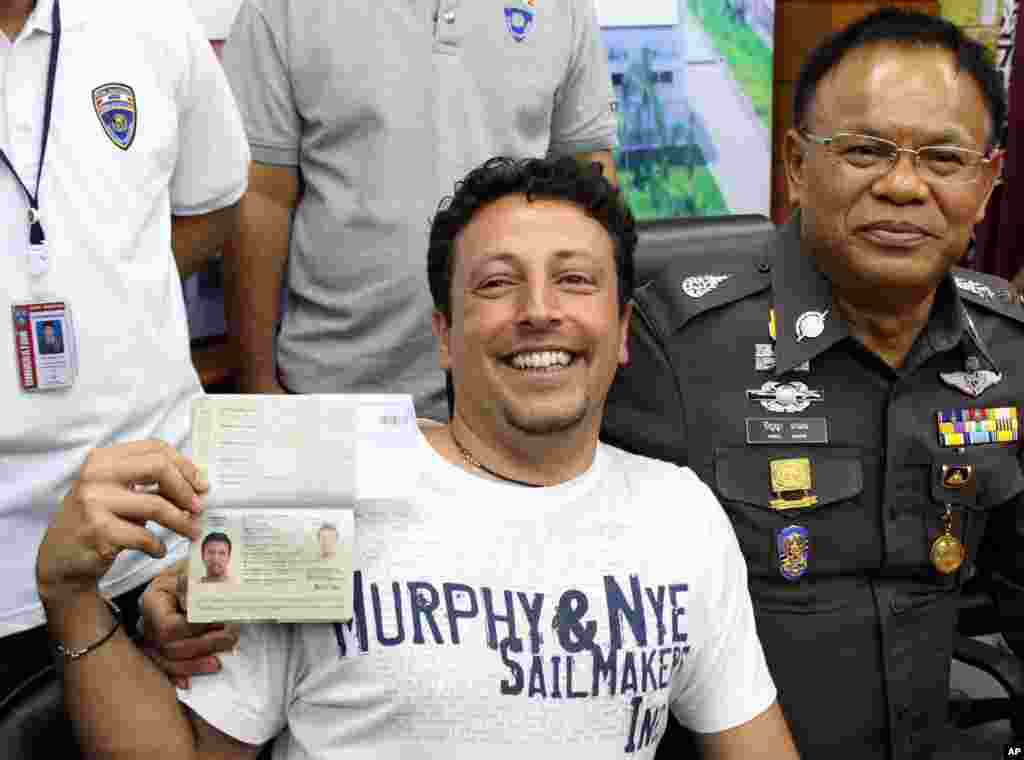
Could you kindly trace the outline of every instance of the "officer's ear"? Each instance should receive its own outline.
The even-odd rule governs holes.
[[[1002,181],[1002,173],[1005,156],[1005,150],[997,148],[989,162],[983,165],[983,173],[979,184],[984,193],[975,217],[975,224],[981,223],[985,215],[988,203],[996,186]]]
[[[794,206],[804,206],[803,199],[807,193],[806,178],[808,158],[806,141],[802,139],[796,129],[789,129],[786,134],[783,147],[783,153],[789,201]]]

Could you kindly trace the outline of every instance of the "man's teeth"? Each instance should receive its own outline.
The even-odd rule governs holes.
[[[572,354],[564,351],[545,351],[541,352],[524,353],[513,356],[510,363],[515,367],[520,369],[533,368],[545,368],[557,365],[560,366],[567,366],[572,363],[573,358]]]

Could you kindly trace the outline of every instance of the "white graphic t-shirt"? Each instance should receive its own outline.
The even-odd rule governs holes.
[[[671,710],[683,724],[698,732],[719,732],[751,720],[775,700],[775,690],[755,631],[745,565],[730,523],[709,489],[689,470],[599,445],[592,468],[571,482],[538,490],[489,481],[449,464],[420,437],[421,473],[412,499],[364,503],[357,506],[353,620],[342,624],[244,625],[236,653],[224,656],[222,672],[198,678],[178,697],[211,724],[242,741],[259,745],[280,734],[273,753],[276,760],[456,758],[499,760],[557,756],[561,758],[653,758]]]

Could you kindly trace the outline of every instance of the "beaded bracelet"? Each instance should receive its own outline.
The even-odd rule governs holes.
[[[116,631],[120,628],[122,619],[120,610],[116,604],[112,601],[103,597],[103,601],[109,606],[114,617],[114,624],[110,630],[100,638],[94,642],[79,649],[70,649],[59,643],[55,643],[55,648],[58,655],[69,661],[74,661],[84,656],[93,651],[112,638]]]

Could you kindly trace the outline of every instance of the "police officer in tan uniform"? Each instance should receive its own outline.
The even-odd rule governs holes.
[[[1006,112],[1004,91],[985,51],[944,20],[887,8],[853,25],[812,52],[798,81],[794,124],[785,143],[788,189],[800,209],[768,246],[729,257],[682,256],[636,294],[629,367],[620,371],[606,410],[604,438],[618,446],[690,466],[713,488],[730,516],[747,560],[759,634],[802,757],[877,759],[996,757],[992,750],[947,725],[950,669],[958,592],[970,575],[999,572],[1010,611],[1024,576],[1020,408],[1024,403],[1024,307],[1009,297],[1005,281],[957,268],[1001,170],[998,133]]]

